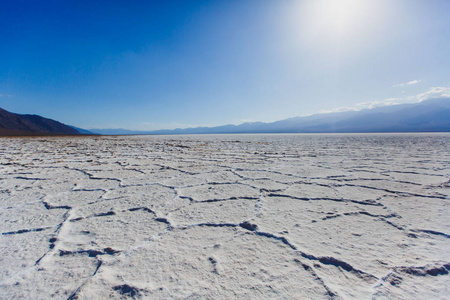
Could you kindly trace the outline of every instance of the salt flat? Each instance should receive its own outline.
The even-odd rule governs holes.
[[[107,298],[198,299],[448,299],[450,295],[450,134],[344,134],[340,135],[227,135],[0,138],[0,232],[0,299],[102,299]]]

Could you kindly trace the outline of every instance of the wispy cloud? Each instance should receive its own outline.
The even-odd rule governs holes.
[[[427,100],[439,98],[450,98],[450,87],[432,87],[425,92],[413,96],[397,97],[393,97],[375,101],[370,101],[358,103],[351,107],[350,106],[337,108],[329,110],[324,110],[318,112],[320,113],[330,113],[337,112],[354,111],[358,111],[364,109],[371,109],[376,107],[393,105],[409,103],[414,103],[421,102]]]
[[[427,91],[416,96],[419,101],[420,102],[431,99],[440,98],[450,98],[450,87],[432,87]]]
[[[371,101],[363,102],[355,104],[356,105],[352,107],[346,106],[348,107],[342,107],[329,110],[323,110],[318,113],[346,112],[344,111],[357,111],[365,109],[372,109],[376,107],[385,106],[395,105],[400,104],[406,100],[402,98],[397,98],[391,97],[393,98],[382,99],[384,100]]]
[[[12,97],[12,95],[8,94],[0,94],[0,98],[3,97]]]
[[[393,87],[403,87],[409,85],[413,85],[418,83],[422,80],[414,80],[404,83],[394,84]]]
[[[371,101],[359,103],[356,104],[356,108],[357,110],[364,109],[371,109],[376,107],[385,106],[396,105],[409,100],[412,100],[413,97],[400,98],[398,97],[390,97],[392,98],[388,98],[381,100],[375,101]]]
[[[357,108],[353,107],[338,107],[340,108],[336,108],[327,110],[321,110],[318,112],[319,114],[334,113],[350,111],[354,111],[358,110]]]

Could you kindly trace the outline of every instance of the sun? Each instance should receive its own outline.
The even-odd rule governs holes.
[[[364,0],[323,0],[321,1],[317,1],[317,14],[321,16],[322,22],[331,29],[336,29],[338,33],[344,33],[344,31],[348,30],[355,26],[356,22],[364,11]]]
[[[320,41],[320,40],[327,41],[333,40],[337,41],[346,42],[363,34],[369,27],[375,23],[377,17],[378,7],[381,1],[369,0],[313,0],[309,1],[301,1],[299,8],[299,25],[304,36]]]

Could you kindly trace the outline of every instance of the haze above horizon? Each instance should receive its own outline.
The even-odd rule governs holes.
[[[416,102],[435,97],[450,97],[450,18],[450,0],[313,0],[261,1],[248,0],[216,1],[22,1],[4,2],[0,11],[0,107],[16,113],[40,115],[82,128],[124,128],[138,130],[170,129],[180,127],[211,126],[261,121],[266,122],[327,111],[339,111],[399,103]]]

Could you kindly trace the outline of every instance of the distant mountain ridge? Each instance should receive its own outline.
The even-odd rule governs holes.
[[[237,125],[227,125],[212,127],[201,127],[167,130],[145,131],[138,131],[123,129],[91,129],[87,130],[63,124],[57,121],[36,115],[20,114],[12,113],[0,108],[0,135],[6,136],[23,135],[70,135],[91,134],[114,135],[149,134],[159,135],[182,134],[224,134],[257,133],[365,133],[388,132],[450,132],[450,98],[442,98],[428,100],[417,103],[385,106],[357,111],[353,111],[319,114],[303,117],[296,117],[269,123],[259,122],[245,123]]]
[[[89,129],[89,131],[95,134],[104,135],[132,135],[147,134],[151,134],[149,133],[153,131],[141,131],[131,130],[118,128],[116,129]]]
[[[378,107],[371,109],[311,115],[311,116],[291,118],[269,123],[259,122],[245,123],[238,125],[226,125],[214,127],[202,127],[167,130],[145,131],[135,131],[123,129],[90,129],[93,133],[114,135],[141,134],[154,134],[158,135],[171,134],[207,134],[272,133],[366,133],[389,132],[450,132],[450,98],[442,98],[428,100],[417,103],[413,103]]]
[[[37,115],[19,114],[12,113],[0,108],[0,135],[5,136],[41,135],[77,135],[82,134],[74,128],[54,120],[42,117]]]

